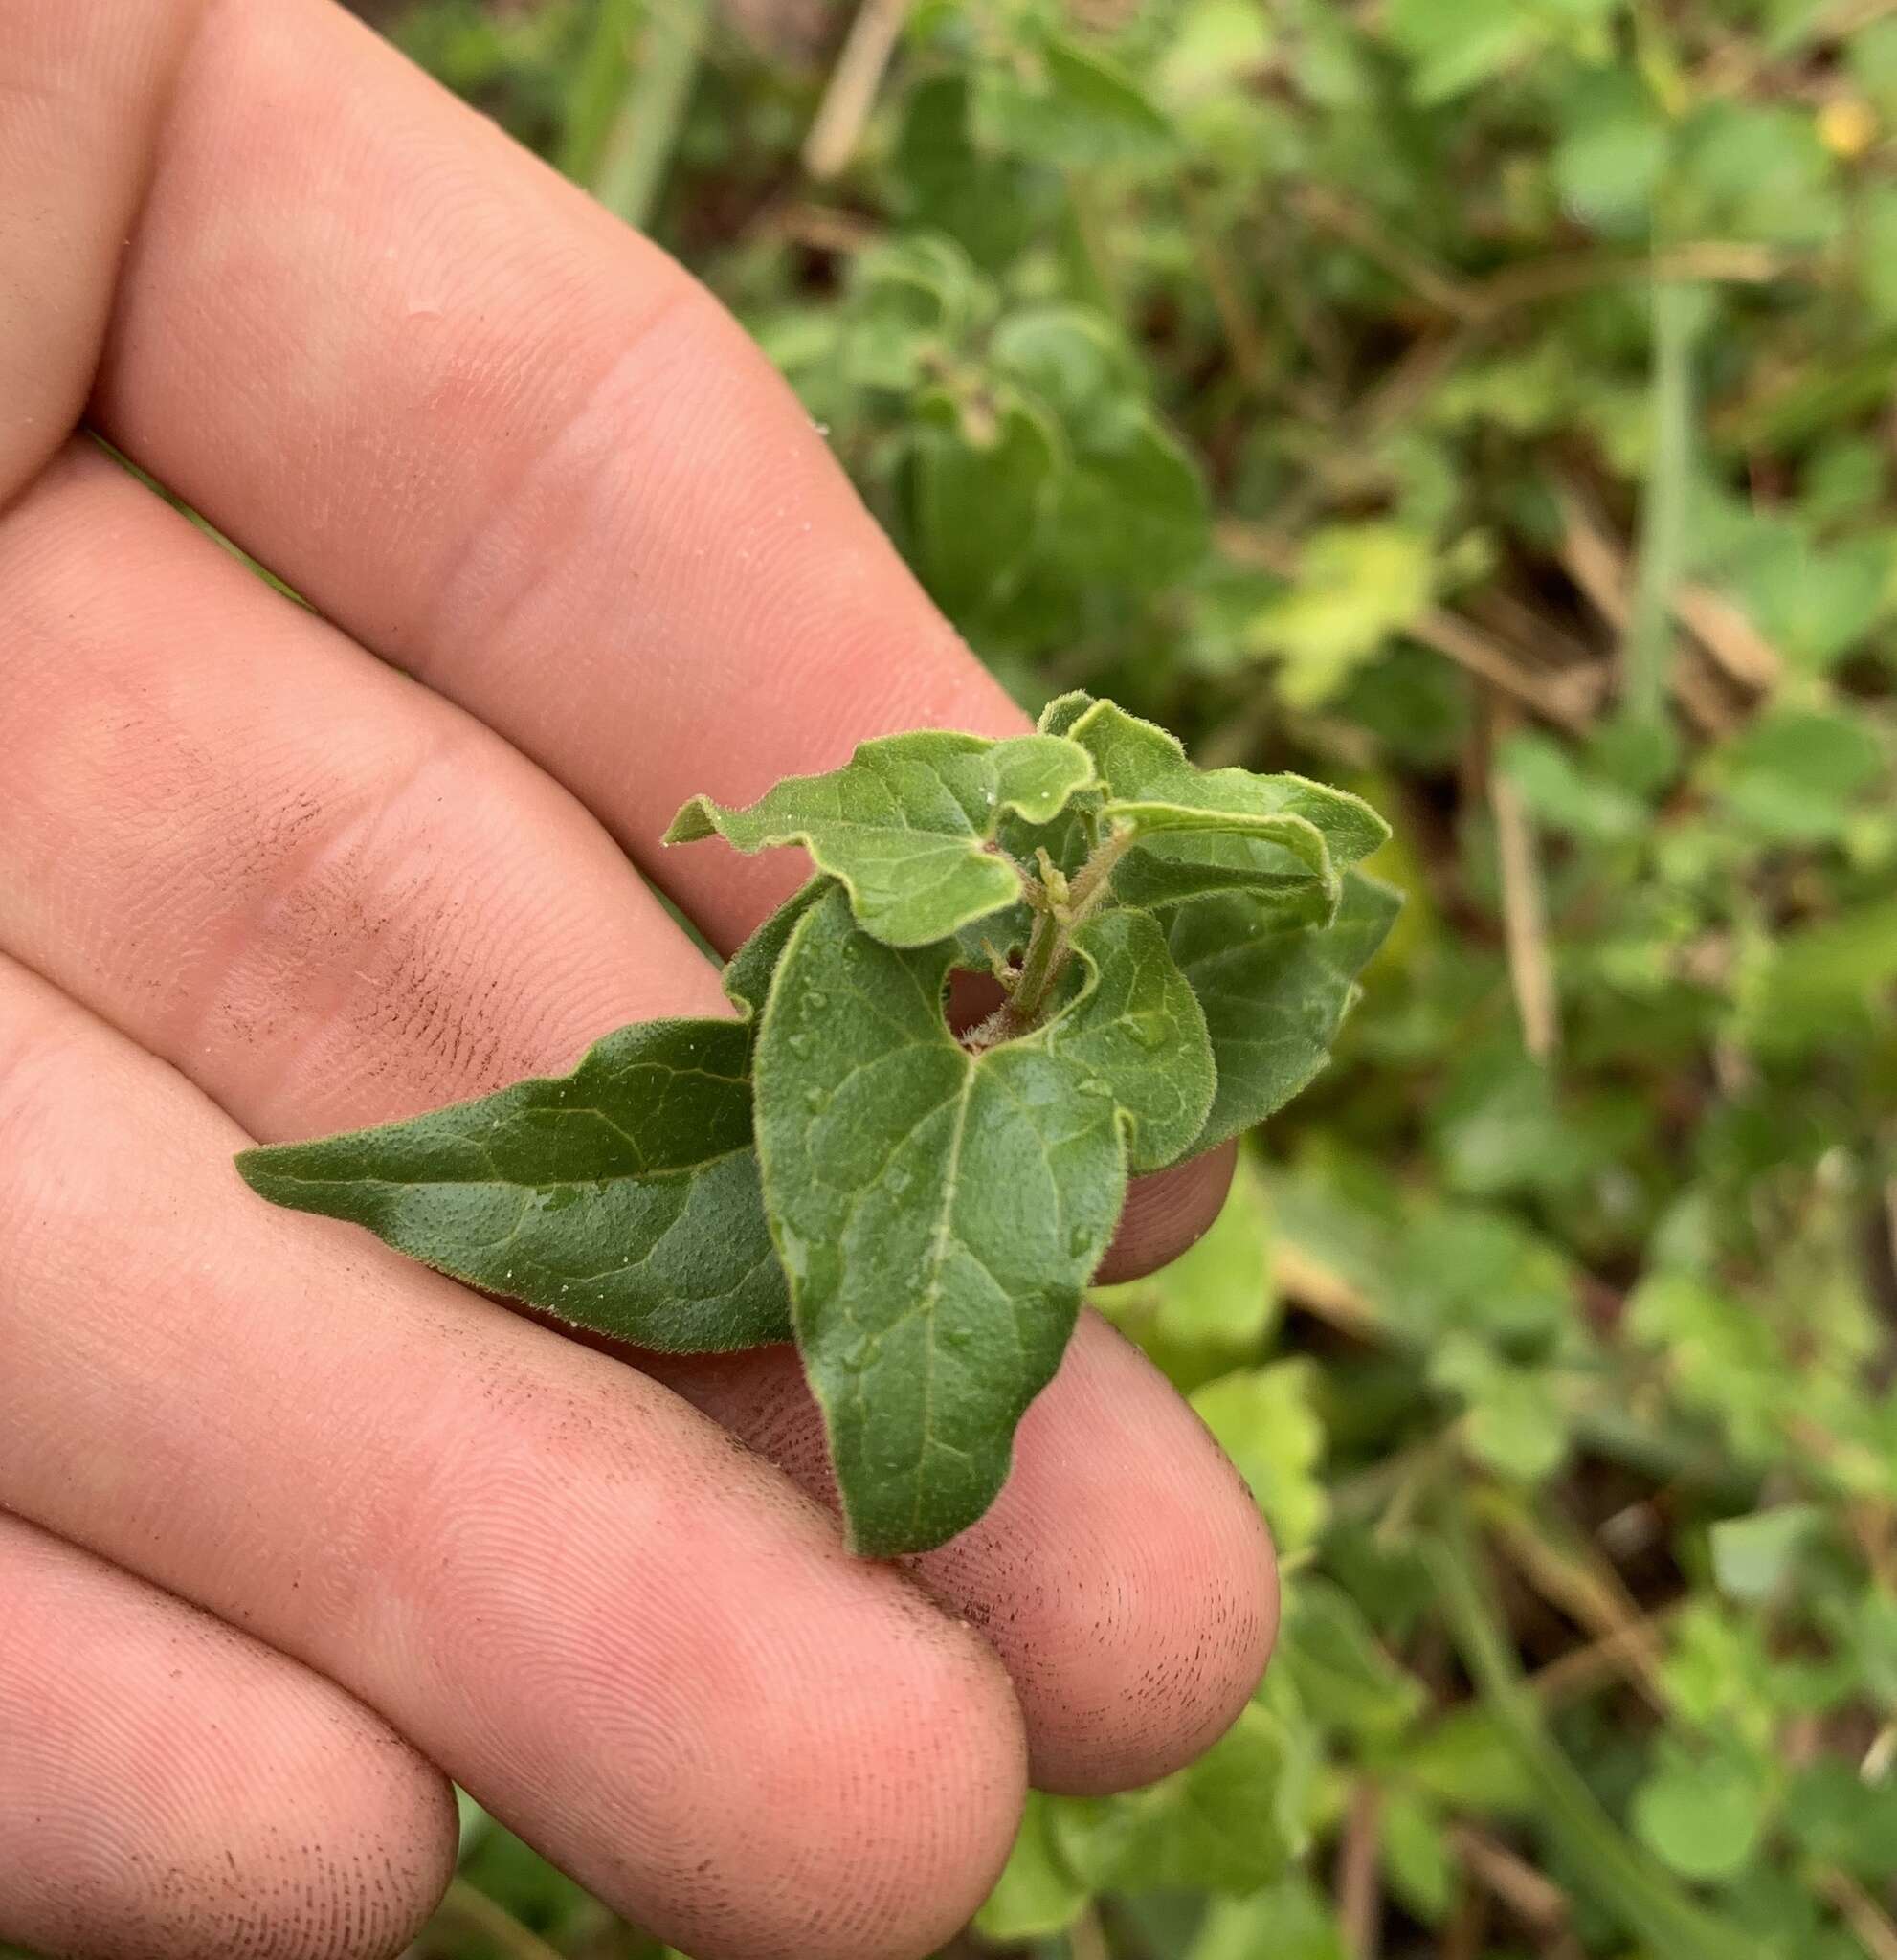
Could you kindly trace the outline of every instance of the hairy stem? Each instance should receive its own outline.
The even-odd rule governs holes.
[[[1035,916],[1029,943],[1009,1000],[978,1032],[983,1046],[1019,1036],[1038,1025],[1070,952],[1072,932],[1100,906],[1108,890],[1112,870],[1132,841],[1131,831],[1116,831],[1100,843],[1078,874],[1063,884],[1044,867],[1042,880],[1023,881]]]

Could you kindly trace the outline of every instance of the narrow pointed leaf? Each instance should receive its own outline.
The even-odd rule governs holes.
[[[1017,1420],[1059,1364],[1085,1284],[1110,1238],[1126,1183],[1126,1120],[1102,1077],[1049,1040],[1050,1030],[971,1056],[948,1034],[940,1000],[953,945],[905,951],[885,947],[856,927],[843,893],[834,892],[797,922],[772,987],[758,1044],[758,1144],[772,1228],[792,1288],[797,1342],[827,1426],[850,1542],[858,1551],[884,1557],[939,1544],[979,1517],[1005,1480]]]
[[[1335,920],[1327,924],[1302,924],[1270,903],[1239,893],[1209,897],[1179,907],[1171,920],[1168,943],[1204,1011],[1218,1078],[1212,1109],[1192,1149],[1202,1152],[1270,1115],[1304,1088],[1324,1068],[1342,1021],[1354,997],[1356,976],[1381,945],[1401,906],[1398,894],[1359,873],[1347,878]]]
[[[1279,846],[1327,884],[1388,838],[1388,825],[1360,798],[1292,774],[1262,775],[1238,768],[1201,770],[1192,764],[1174,736],[1103,700],[1073,715],[1073,697],[1065,697],[1049,715],[1064,724],[1065,738],[1087,749],[1106,789],[1105,818],[1132,824],[1142,835],[1210,832],[1258,836]]]
[[[846,766],[826,774],[787,779],[746,809],[730,809],[700,796],[683,806],[665,839],[680,844],[718,834],[747,853],[776,845],[802,844],[818,866],[844,885],[857,921],[875,938],[898,947],[930,944],[1019,899],[1019,877],[994,847],[1000,823],[1012,813],[1032,824],[1048,823],[1093,777],[1087,752],[1060,738],[1032,735],[997,741],[959,733],[922,731],[861,744]]]
[[[240,1155],[237,1168],[256,1191],[278,1204],[362,1224],[400,1250],[462,1281],[536,1304],[573,1324],[671,1352],[739,1348],[789,1338],[788,1294],[766,1229],[752,1135],[746,1023],[707,1019],[636,1023],[596,1043],[569,1077],[525,1080],[492,1095],[403,1122],[311,1142],[255,1148]]]
[[[1079,928],[1073,941],[1077,952],[1092,969],[1080,998],[1046,1030],[1051,1050],[1106,1084],[1132,1125],[1128,1166],[1135,1173],[1160,1169],[1181,1155],[1201,1131],[1216,1086],[1214,1060],[1204,1016],[1192,987],[1172,957],[1160,924],[1145,913],[1116,908]]]

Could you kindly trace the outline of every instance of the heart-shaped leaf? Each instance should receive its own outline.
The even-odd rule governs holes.
[[[980,1516],[1006,1477],[1015,1424],[1060,1363],[1085,1284],[1111,1236],[1125,1186],[1128,1118],[1098,1062],[1127,1058],[1084,1013],[1096,985],[1036,1034],[974,1054],[949,1036],[941,1002],[954,947],[891,949],[858,928],[840,890],[815,903],[795,925],[772,985],[759,1037],[757,1135],[773,1234],[791,1284],[797,1342],[826,1422],[851,1545],[873,1556],[919,1550],[942,1542]]]
[[[930,944],[1020,899],[1020,877],[994,845],[1000,824],[1011,813],[1035,825],[1050,821],[1094,776],[1088,753],[1060,738],[1037,734],[993,741],[973,735],[929,730],[864,742],[842,768],[824,774],[786,779],[751,806],[734,810],[701,796],[683,806],[664,840],[681,844],[718,834],[745,852],[801,843],[819,868],[838,880],[862,928],[882,943],[903,947]]]

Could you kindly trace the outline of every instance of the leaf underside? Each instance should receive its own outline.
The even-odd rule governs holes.
[[[1346,878],[1335,918],[1327,927],[1305,924],[1267,902],[1239,893],[1216,894],[1181,906],[1170,917],[1169,947],[1203,1009],[1216,1068],[1216,1088],[1210,1113],[1189,1154],[1199,1154],[1276,1112],[1321,1071],[1354,995],[1356,976],[1384,941],[1401,904],[1398,893],[1360,873]]]
[[[358,1133],[244,1151],[237,1166],[251,1187],[279,1204],[364,1225],[402,1251],[468,1283],[519,1298],[572,1323],[647,1347],[674,1351],[741,1348],[789,1338],[788,1295],[766,1226],[752,1139],[748,1027],[737,1020],[673,1020],[631,1025],[596,1043],[569,1077],[525,1080],[487,1097]]]

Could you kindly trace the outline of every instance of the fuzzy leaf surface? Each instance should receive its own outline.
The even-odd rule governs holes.
[[[1388,838],[1388,827],[1370,806],[1352,795],[1292,774],[1261,775],[1240,768],[1200,769],[1190,762],[1176,737],[1107,702],[1069,696],[1050,704],[1041,723],[1087,750],[1107,791],[1102,815],[1108,822],[1129,823],[1143,838],[1220,833],[1265,840],[1327,885]]]
[[[1321,1072],[1355,991],[1355,977],[1384,941],[1401,904],[1397,893],[1359,873],[1346,879],[1335,918],[1328,924],[1306,924],[1266,901],[1238,893],[1210,896],[1181,906],[1170,918],[1169,945],[1203,1009],[1216,1067],[1216,1088],[1211,1111],[1192,1149],[1202,1152],[1274,1113]]]
[[[911,947],[933,943],[1019,900],[1019,877],[993,846],[1001,822],[1013,813],[1033,825],[1052,821],[1074,793],[1091,784],[1094,767],[1086,751],[1060,738],[1037,734],[998,740],[931,729],[862,743],[844,767],[823,774],[785,779],[750,807],[732,809],[700,796],[685,804],[665,836],[668,843],[690,842],[717,834],[747,853],[776,845],[802,844],[819,868],[840,881],[862,929],[888,946]]]
[[[1128,1167],[1136,1172],[1157,1169],[1174,1161],[1194,1143],[1211,1108],[1216,1087],[1214,1058],[1203,1012],[1159,924],[1146,913],[1116,908],[1078,928],[1072,944],[1089,970],[1071,1009],[1050,1023],[1045,1036],[1052,1050],[1092,1079],[1104,1080],[1132,1124]]]
[[[1087,1281],[1109,1241],[1125,1189],[1128,1119],[1094,1059],[1105,1041],[1085,1013],[1094,987],[1035,1035],[971,1056],[948,1034],[940,999],[955,947],[890,948],[856,927],[844,893],[835,891],[799,920],[778,969],[759,1036],[757,1137],[772,1229],[791,1285],[798,1348],[827,1425],[850,1541],[857,1551],[882,1557],[939,1545],[980,1516],[1006,1478],[1016,1422],[1060,1363]]]
[[[740,1020],[683,1019],[635,1024],[603,1038],[567,1078],[538,1079],[404,1122],[314,1141],[249,1149],[236,1160],[246,1182],[273,1203],[362,1224],[400,1251],[469,1283],[528,1302],[576,1325],[670,1352],[734,1349],[789,1338],[789,1296],[767,1232],[752,1140],[748,1026]]]

